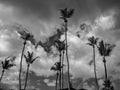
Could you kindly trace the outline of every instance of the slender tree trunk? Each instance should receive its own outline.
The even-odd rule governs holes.
[[[56,77],[56,85],[55,90],[57,90],[58,86],[57,88],[58,76],[58,72],[57,70]]]
[[[103,60],[105,71],[105,80],[107,80],[107,72],[106,61],[105,57],[104,55]]]
[[[20,64],[19,77],[19,90],[21,90],[21,77],[22,67],[22,63],[24,52],[26,44],[26,40],[25,39],[24,44],[22,51]]]
[[[5,71],[3,68],[2,73],[0,79],[0,83],[4,74],[4,70]]]
[[[97,77],[96,69],[96,65],[95,54],[95,46],[93,46],[93,54],[94,66],[94,70],[95,80],[97,88],[97,90],[99,90],[99,87]]]
[[[68,90],[70,90],[70,80],[69,67],[69,61],[68,54],[68,50],[67,37],[67,29],[68,31],[67,26],[67,19],[65,22],[65,35],[66,47],[66,56],[67,62],[68,68],[67,66],[68,74]]]
[[[59,54],[60,62],[60,73],[59,80],[60,90],[61,90],[61,51],[60,53],[59,51],[60,55]]]
[[[27,69],[26,78],[25,83],[24,90],[26,90],[27,82],[28,77],[29,69],[30,64],[28,64]]]
[[[64,65],[63,67],[64,61],[64,52],[63,50],[62,59],[62,90],[64,86],[64,78],[63,69]]]

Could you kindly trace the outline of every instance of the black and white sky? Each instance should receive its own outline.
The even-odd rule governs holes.
[[[70,20],[68,25],[69,29],[68,34],[69,52],[71,78],[74,88],[80,88],[82,82],[84,82],[83,86],[89,90],[94,90],[95,86],[90,82],[94,82],[93,77],[94,79],[94,71],[93,64],[90,64],[92,57],[92,47],[86,45],[88,37],[93,36],[93,35],[108,42],[112,44],[116,44],[116,46],[111,55],[111,56],[106,58],[107,62],[108,74],[115,87],[115,90],[119,90],[120,86],[119,87],[120,81],[120,45],[120,0],[0,0],[0,52],[1,62],[6,57],[10,55],[14,55],[18,58],[15,60],[16,66],[6,72],[2,82],[0,83],[0,87],[4,88],[4,90],[8,90],[8,88],[12,88],[17,90],[18,86],[19,63],[20,59],[23,42],[19,37],[14,26],[21,25],[27,29],[35,36],[36,41],[45,41],[48,37],[53,35],[56,31],[56,29],[60,27],[62,22],[63,21],[59,19],[60,15],[59,9],[64,8],[74,8],[74,14]],[[35,88],[38,90],[53,90],[55,85],[55,72],[50,71],[50,67],[57,61],[58,61],[58,57],[54,57],[50,56],[49,57],[42,47],[39,47],[35,52],[34,46],[29,43],[29,44],[26,50],[34,51],[36,56],[40,55],[40,59],[34,62],[30,69],[30,74],[28,82],[28,90],[31,88]],[[97,72],[99,79],[99,84],[102,88],[102,84],[104,76],[104,69],[102,59],[97,50],[96,51],[96,56]],[[87,25],[86,32],[80,32],[80,38],[76,37],[76,32],[81,30],[80,26],[83,22]],[[23,65],[23,70],[26,71],[26,64],[24,60]],[[0,69],[0,75],[2,70]],[[25,78],[24,76],[23,74],[23,78]]]

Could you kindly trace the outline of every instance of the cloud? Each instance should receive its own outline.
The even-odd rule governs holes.
[[[49,86],[53,86],[51,87],[55,86],[55,82],[57,82],[55,80],[51,82],[50,81],[49,79],[44,79],[44,82]]]
[[[111,43],[115,43],[117,45],[114,50],[111,56],[106,58],[107,60],[107,66],[109,75],[113,77],[113,79],[117,80],[120,73],[119,68],[120,59],[119,54],[120,46],[119,48],[120,40],[120,26],[119,28],[120,18],[119,7],[120,1],[118,0],[50,0],[52,1],[44,0],[23,0],[25,1],[17,0],[0,0],[1,4],[0,5],[0,26],[4,27],[5,28],[0,28],[0,49],[1,47],[0,52],[1,56],[12,55],[16,55],[17,57],[16,61],[15,61],[17,65],[16,68],[15,67],[13,71],[11,70],[7,72],[9,73],[4,75],[9,77],[2,82],[8,84],[13,84],[18,83],[18,79],[17,81],[19,70],[19,65],[21,53],[21,51],[23,44],[22,40],[20,40],[13,27],[11,26],[17,23],[21,24],[27,28],[28,30],[34,34],[37,40],[46,41],[46,37],[47,38],[52,35],[56,29],[56,28],[60,27],[60,23],[59,16],[60,16],[59,9],[62,8],[68,7],[69,8],[74,8],[75,12],[68,25],[69,27],[68,35],[69,47],[69,53],[70,67],[70,72],[72,75],[72,79],[77,78],[89,79],[94,77],[93,67],[92,63],[91,66],[89,63],[92,59],[92,47],[86,45],[87,39],[88,37],[93,35],[99,37],[99,38]],[[36,60],[31,66],[30,69],[30,73],[33,72],[38,76],[43,76],[45,77],[54,76],[56,72],[50,71],[51,66],[60,59],[57,57],[49,56],[49,58],[43,48],[39,46],[37,50],[29,43],[27,48],[26,49],[27,52],[27,50],[34,51],[35,55],[36,56],[40,56],[40,59]],[[99,78],[104,77],[104,69],[102,60],[101,56],[99,56],[97,49],[96,51],[96,55],[97,73]],[[86,23],[88,27],[86,32],[82,32],[80,38],[76,37],[76,31],[82,30],[80,28],[80,24],[83,24],[81,23]],[[24,59],[23,62],[23,71],[26,71],[26,63]],[[48,85],[53,85],[54,83],[47,80]],[[92,89],[95,87],[91,86],[93,87],[88,87]],[[24,79],[24,75],[22,78]],[[16,78],[14,81],[14,77]],[[86,85],[88,86],[87,82]],[[102,83],[102,81],[99,82]],[[66,62],[65,63],[67,66]]]

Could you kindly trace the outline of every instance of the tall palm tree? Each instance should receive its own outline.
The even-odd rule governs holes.
[[[2,73],[0,79],[0,83],[2,79],[2,78],[4,74],[5,70],[8,70],[12,67],[16,65],[11,61],[14,61],[16,59],[14,58],[7,57],[6,59],[5,57],[5,61],[2,61],[2,70],[3,68]]]
[[[92,46],[93,50],[93,55],[94,67],[94,72],[95,78],[97,89],[98,90],[99,90],[98,80],[97,79],[96,66],[95,53],[95,45],[97,45],[98,38],[96,38],[93,36],[89,38],[88,39],[89,42],[88,45]]]
[[[70,79],[69,68],[69,64],[68,51],[68,43],[67,45],[68,41],[67,43],[67,38],[68,24],[68,19],[71,18],[74,12],[74,9],[72,9],[68,10],[66,7],[65,9],[61,9],[60,11],[61,15],[60,19],[61,18],[64,22],[65,35],[66,49],[66,57],[68,66],[67,70],[68,68],[68,86],[69,90],[70,90]]]
[[[55,90],[57,90],[58,86],[57,84],[58,80],[58,76],[60,76],[60,71],[63,66],[62,67],[60,62],[56,62],[54,65],[54,66],[51,67],[51,70],[56,71],[56,83]],[[59,88],[60,86],[60,80],[59,82]]]
[[[21,90],[21,79],[22,65],[23,57],[25,49],[25,47],[27,43],[27,41],[29,41],[34,45],[35,45],[35,41],[34,36],[30,33],[23,30],[19,30],[18,32],[23,40],[24,40],[22,52],[21,57],[20,65],[19,78],[19,90]]]
[[[62,58],[63,60],[62,56],[63,54],[61,53],[63,53],[65,49],[65,45],[64,41],[56,40],[55,43],[56,41],[55,46],[59,52],[59,57],[60,61],[59,61],[61,66],[63,66],[63,62]],[[60,77],[59,79],[60,85],[60,89],[63,88],[63,69],[62,67],[60,70]],[[61,70],[62,69],[62,72]],[[62,80],[61,81],[61,79],[62,79]]]
[[[27,82],[29,70],[30,66],[35,60],[39,58],[38,56],[34,58],[33,56],[33,52],[29,52],[28,50],[27,55],[24,55],[25,61],[26,59],[27,66],[27,70],[25,83],[24,90],[26,90]]]
[[[106,84],[106,82],[108,82],[107,70],[106,61],[106,57],[111,55],[111,53],[113,49],[115,46],[114,44],[112,45],[108,43],[105,43],[102,39],[99,43],[98,47],[97,45],[99,52],[99,54],[103,57],[103,61],[105,70],[105,85]],[[105,86],[105,88],[109,88],[109,85],[106,85]],[[110,84],[110,83],[109,82],[109,84]]]

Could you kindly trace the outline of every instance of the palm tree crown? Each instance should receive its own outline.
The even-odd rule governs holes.
[[[67,19],[68,18],[69,18],[73,15],[74,11],[74,9],[67,10],[69,9],[66,8],[64,9],[60,9],[61,15],[61,17],[60,18],[66,21]]]
[[[30,33],[24,30],[19,30],[18,32],[23,40],[25,40],[29,41],[34,45],[35,45],[35,41],[34,36]]]
[[[15,58],[12,59],[11,57],[11,59],[9,58],[5,58],[5,61],[2,61],[2,68],[5,70],[7,70],[12,67],[16,65],[13,63],[12,64],[12,60],[15,59]]]
[[[38,56],[34,58],[33,57],[33,52],[28,52],[30,51],[26,52],[29,54],[25,55],[24,54],[25,59],[27,63],[27,64],[31,64],[38,58],[40,57]]]
[[[103,56],[110,56],[111,52],[115,46],[114,44],[112,45],[108,43],[104,43],[104,41],[102,39],[99,43],[98,47],[97,45],[100,55]]]
[[[55,46],[58,50],[60,52],[64,50],[65,50],[65,42],[64,41],[56,40],[55,43],[56,41]]]
[[[95,38],[93,35],[92,37],[88,38],[89,43],[86,43],[89,45],[94,47],[95,44],[96,46],[98,39],[99,41],[99,38]]]
[[[51,70],[58,71],[60,71],[63,66],[61,66],[61,62],[57,62],[54,64],[55,65],[51,67]]]

